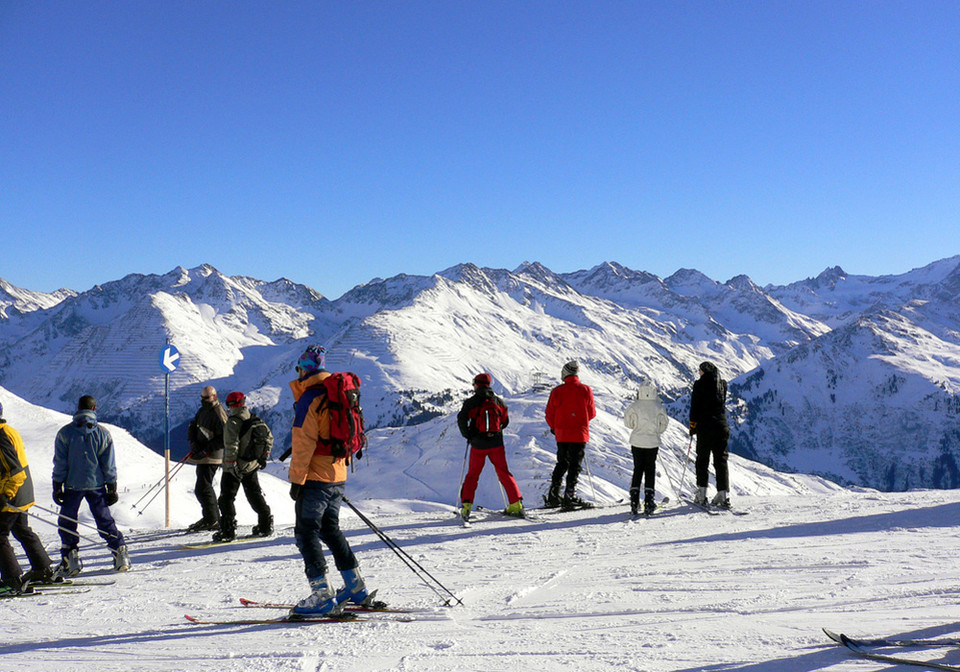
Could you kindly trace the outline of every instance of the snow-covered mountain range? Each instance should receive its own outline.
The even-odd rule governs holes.
[[[182,353],[181,366],[169,376],[172,441],[176,449],[183,441],[183,425],[197,409],[200,386],[214,384],[224,393],[241,388],[273,426],[281,449],[287,439],[291,400],[287,387],[297,354],[310,342],[328,347],[328,369],[356,371],[362,378],[367,425],[403,435],[407,446],[421,433],[460,461],[463,450],[453,419],[476,372],[490,371],[498,392],[530,418],[530,426],[515,437],[531,457],[553,445],[539,419],[547,388],[557,383],[562,363],[578,358],[584,381],[593,387],[601,413],[593,445],[603,463],[621,460],[627,435],[619,419],[639,379],[651,379],[659,386],[676,422],[674,442],[681,443],[689,392],[699,361],[712,360],[731,381],[732,449],[782,470],[823,474],[840,481],[889,489],[960,486],[960,256],[897,276],[853,277],[834,267],[815,278],[781,287],[760,287],[743,275],[721,283],[686,268],[664,279],[612,263],[561,275],[537,263],[527,263],[512,271],[462,264],[433,275],[377,278],[331,301],[312,289],[284,279],[273,282],[224,275],[208,265],[161,275],[133,275],[81,292],[35,293],[0,282],[0,385],[32,403],[63,412],[71,411],[80,393],[98,396],[102,416],[156,448],[163,444],[164,378],[157,359],[166,341]]]

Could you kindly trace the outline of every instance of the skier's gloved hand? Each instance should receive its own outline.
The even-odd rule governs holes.
[[[0,492],[0,510],[2,510],[9,502],[9,497],[4,493]]]
[[[106,490],[105,501],[108,506],[112,506],[118,502],[119,498],[117,491],[117,483],[107,483],[106,486]]]
[[[694,421],[690,421],[689,426],[690,436],[694,436],[696,433],[697,423]]]
[[[53,499],[58,506],[62,506],[65,498],[64,493],[64,487],[63,483],[54,481],[53,484]]]
[[[261,457],[257,462],[260,470],[265,469],[267,462],[266,458]]]
[[[302,489],[301,485],[296,483],[292,483],[290,490],[290,496],[294,501],[298,500]]]

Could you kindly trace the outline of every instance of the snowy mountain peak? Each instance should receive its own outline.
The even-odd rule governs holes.
[[[847,278],[847,274],[839,265],[826,269],[817,276],[809,281],[810,286],[816,289],[820,289],[835,288],[837,284],[841,282]]]
[[[49,308],[76,294],[73,290],[65,289],[60,289],[52,293],[39,292],[23,289],[13,285],[0,277],[0,319],[10,318],[14,313],[23,314]]]
[[[747,275],[742,274],[734,277],[729,280],[724,284],[730,288],[740,292],[759,293],[763,293],[763,290],[750,279]]]
[[[718,282],[710,278],[698,270],[683,268],[678,270],[663,281],[666,287],[679,294],[687,296],[696,296],[705,293],[714,293],[720,285]]]

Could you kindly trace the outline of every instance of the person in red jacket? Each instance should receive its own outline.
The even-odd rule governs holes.
[[[551,391],[545,413],[546,421],[557,442],[557,464],[553,472],[550,489],[544,499],[547,507],[577,508],[587,506],[586,502],[576,496],[576,487],[586,444],[589,440],[589,423],[596,415],[592,388],[581,383],[578,376],[579,364],[574,359],[563,366],[561,376],[563,383]],[[566,486],[561,500],[559,489],[566,473]]]

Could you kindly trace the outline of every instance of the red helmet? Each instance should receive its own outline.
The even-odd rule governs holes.
[[[226,405],[229,407],[241,407],[245,405],[245,397],[244,393],[237,391],[229,393],[226,399]]]

